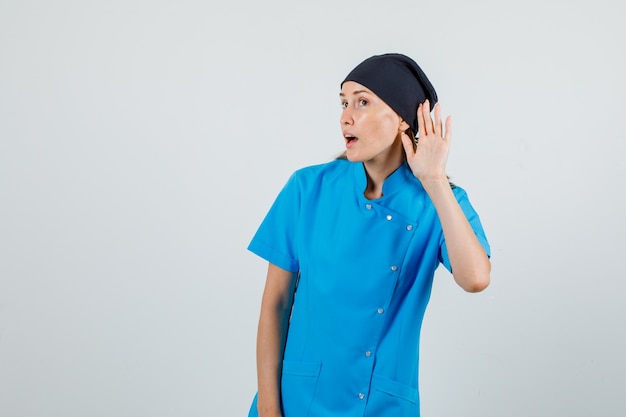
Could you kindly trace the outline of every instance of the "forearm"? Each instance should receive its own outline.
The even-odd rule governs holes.
[[[268,268],[268,275],[261,305],[261,310],[257,335],[257,367],[258,389],[257,407],[260,417],[277,417],[282,416],[280,386],[283,354],[296,279],[296,275],[270,264]]]
[[[436,208],[442,227],[453,276],[456,282],[465,290],[469,292],[478,292],[489,286],[491,265],[489,259],[456,199],[447,178],[440,178],[422,182]]]
[[[281,308],[276,308],[268,306],[262,309],[258,327],[257,340],[257,362],[258,396],[257,403],[260,417],[281,416],[280,384],[284,341],[285,341],[288,314],[286,310]]]

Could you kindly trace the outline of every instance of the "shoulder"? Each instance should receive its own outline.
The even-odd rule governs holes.
[[[474,208],[469,196],[465,189],[457,185],[453,185],[452,188],[453,193],[458,203],[470,221],[474,217],[478,217],[475,208]]]
[[[329,186],[332,188],[342,187],[355,175],[347,175],[354,170],[351,162],[344,160],[334,160],[329,162],[300,168],[292,173],[283,188],[280,194],[284,196],[290,195],[295,196],[301,196],[311,194],[319,194],[323,189],[327,191]]]
[[[450,183],[450,185],[454,194],[457,198],[467,196],[465,189],[453,183]]]
[[[302,184],[309,184],[324,181],[342,179],[348,178],[347,173],[352,170],[353,163],[340,159],[320,164],[312,165],[298,169],[293,174],[291,178]]]

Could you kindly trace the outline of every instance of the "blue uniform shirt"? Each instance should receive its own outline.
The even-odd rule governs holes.
[[[440,263],[451,269],[440,222],[431,200],[406,163],[385,180],[381,199],[369,200],[363,196],[367,181],[363,164],[338,160],[296,171],[281,191],[247,249],[287,271],[300,272],[289,326],[282,370],[282,402],[285,417],[419,416],[418,373],[419,338],[422,320],[430,295],[434,272]],[[464,190],[455,186],[454,194],[485,250],[489,253],[489,247],[477,214],[472,207]],[[257,416],[255,400],[249,416]]]

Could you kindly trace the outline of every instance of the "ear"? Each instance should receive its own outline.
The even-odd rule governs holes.
[[[401,119],[399,127],[399,131],[404,132],[411,127],[408,124],[408,123]]]

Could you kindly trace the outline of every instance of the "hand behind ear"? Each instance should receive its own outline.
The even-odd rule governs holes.
[[[413,143],[407,134],[402,131],[401,136],[402,142],[406,153],[407,161],[415,177],[422,181],[438,180],[443,179],[447,180],[445,169],[449,152],[451,137],[451,116],[447,116],[445,124],[445,131],[442,124],[440,104],[436,104],[434,110],[435,119],[433,120],[430,115],[430,105],[427,99],[422,105],[421,103],[417,110],[418,126],[418,139],[417,144],[414,149]]]

